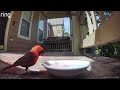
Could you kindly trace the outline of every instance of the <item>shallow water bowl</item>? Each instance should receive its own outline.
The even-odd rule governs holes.
[[[57,77],[61,77],[66,78],[78,76],[86,70],[88,70],[86,69],[90,66],[90,62],[88,61],[74,60],[51,60],[44,62],[42,65],[47,69],[50,74]]]

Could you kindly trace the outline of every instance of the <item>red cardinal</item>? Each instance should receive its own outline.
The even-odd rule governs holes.
[[[16,66],[21,66],[27,68],[25,69],[27,72],[28,68],[28,67],[32,66],[37,62],[38,58],[40,55],[44,56],[44,48],[42,46],[38,45],[37,45],[33,47],[30,51],[20,58],[15,62],[14,63],[14,64],[7,67],[3,69],[2,70],[2,71]]]

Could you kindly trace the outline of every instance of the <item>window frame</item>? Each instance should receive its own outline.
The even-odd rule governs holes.
[[[22,12],[19,25],[18,32],[18,37],[22,39],[29,40],[31,40],[31,35],[32,27],[32,23],[33,19],[34,11],[30,11],[32,12],[31,19],[29,22],[24,16],[23,18],[23,13],[27,11],[22,11]],[[23,19],[27,21],[29,23],[30,23],[29,29],[29,33],[28,37],[26,36],[24,36],[20,34],[21,30],[22,22]]]
[[[37,38],[37,42],[39,43],[43,43],[44,41],[44,34],[45,30],[44,32],[45,28],[45,22],[44,25],[43,35],[42,39],[43,37],[42,41],[39,41],[39,22],[41,18],[41,17],[45,20],[46,20],[44,16],[40,13],[39,14],[39,18],[38,25]]]

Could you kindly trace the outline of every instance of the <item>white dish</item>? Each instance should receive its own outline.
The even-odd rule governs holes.
[[[66,77],[64,78],[77,76],[79,75],[84,71],[90,66],[90,62],[88,61],[74,60],[50,60],[45,62],[42,64],[46,69],[47,69],[49,73],[55,76],[60,77]]]

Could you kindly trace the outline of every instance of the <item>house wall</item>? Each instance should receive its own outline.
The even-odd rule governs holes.
[[[19,25],[22,12],[23,11],[14,11],[11,21],[9,29],[8,38],[7,43],[8,41],[7,45],[8,43],[7,47],[7,51],[14,52],[14,51],[17,52],[25,52],[30,50],[34,45],[39,44],[38,42],[37,44],[37,39],[38,27],[39,13],[38,11],[34,11],[33,16],[32,22],[31,33],[31,39],[30,40],[26,40],[18,37],[18,29]],[[13,41],[11,41],[11,39],[12,37]]]
[[[63,35],[63,25],[56,25],[52,26],[52,27],[54,35],[54,37],[62,37]]]

